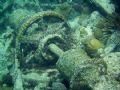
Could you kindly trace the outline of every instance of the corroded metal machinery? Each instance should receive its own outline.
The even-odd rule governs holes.
[[[19,31],[16,42],[16,46],[17,58],[19,61],[21,70],[23,70],[33,68],[38,68],[45,65],[48,66],[53,66],[58,69],[61,74],[66,81],[68,81],[69,85],[68,84],[68,89],[73,90],[101,90],[96,88],[102,83],[102,81],[101,76],[104,75],[104,77],[107,73],[107,67],[106,63],[102,60],[98,59],[99,60],[96,60],[88,56],[86,52],[78,46],[73,46],[75,45],[72,36],[73,31],[71,29],[67,23],[63,16],[60,15],[55,12],[51,11],[42,11],[44,12],[40,12],[32,16],[23,23],[19,30]],[[104,82],[108,84],[112,81],[109,82],[106,81]],[[105,87],[104,85],[103,88]],[[118,90],[120,89],[115,89]]]
[[[59,58],[56,64],[57,69],[59,70],[64,77],[64,79],[68,80],[70,84],[70,90],[101,90],[101,88],[104,90],[109,90],[110,87],[115,90],[119,90],[120,86],[118,82],[115,80],[114,73],[113,75],[109,75],[109,69],[111,70],[110,72],[112,72],[113,69],[109,68],[109,66],[105,60],[108,60],[106,59],[102,60],[98,59],[98,60],[91,58],[90,58],[84,50],[80,48],[70,49],[69,50],[64,52],[63,50],[56,45],[54,44],[50,44],[48,47],[50,51],[54,53],[55,55],[59,57]],[[116,71],[118,70],[119,73],[119,70],[114,69],[116,74],[118,73]],[[117,86],[113,85],[116,84]],[[101,85],[103,86],[100,87],[100,85]],[[112,66],[112,65],[113,64],[109,65]],[[117,63],[116,66],[118,65]],[[105,85],[102,84],[104,83]]]
[[[20,31],[17,38],[17,44],[16,42],[18,54],[17,55],[18,61],[19,59],[21,69],[32,68],[38,67],[42,65],[44,65],[44,63],[50,63],[46,65],[49,65],[52,61],[52,65],[56,63],[57,62],[56,66],[61,73],[63,73],[64,77],[67,77],[63,79],[65,79],[70,83],[69,81],[71,81],[70,87],[73,89],[74,88],[75,90],[88,85],[88,88],[92,88],[87,84],[91,82],[92,84],[94,81],[94,79],[97,79],[99,73],[96,67],[98,66],[94,65],[96,66],[92,66],[89,64],[87,64],[93,60],[87,55],[87,54],[85,51],[79,48],[73,49],[71,49],[74,42],[73,42],[71,34],[72,32],[71,28],[69,26],[63,17],[56,13],[52,11],[44,11],[39,13],[38,13],[31,17],[23,24],[22,25],[19,30]],[[82,70],[81,76],[79,75],[78,75],[81,71],[79,70]],[[75,78],[79,79],[76,82]],[[91,75],[91,73],[93,73],[96,75]],[[83,86],[79,86],[81,85],[81,82]],[[86,72],[86,76],[85,74]]]
[[[20,54],[18,56],[19,59],[23,61],[21,61],[21,65],[25,65],[23,64],[31,62],[36,62],[38,65],[38,62],[41,63],[44,61],[50,62],[49,61],[57,58],[58,57],[54,57],[53,53],[50,52],[47,47],[50,43],[53,43],[57,45],[62,48],[62,49],[66,51],[66,50],[70,49],[72,40],[71,36],[70,38],[71,31],[69,26],[66,22],[64,18],[60,15],[52,11],[45,11],[38,13],[29,18],[24,24],[23,23],[19,30],[20,31],[17,38],[17,50]]]
[[[92,64],[93,61],[92,60],[87,54],[85,51],[79,48],[73,49],[71,49],[65,52],[60,49],[59,47],[54,44],[50,44],[49,47],[49,49],[53,52],[58,56],[59,56],[59,60],[57,61],[56,65],[58,69],[65,77],[65,79],[69,80],[70,82],[70,84],[71,90],[83,90],[88,89],[86,90],[91,90],[91,88],[93,89],[95,84],[98,79],[99,74],[104,72],[101,72],[103,71],[98,70],[100,64],[104,65],[103,62],[96,63],[96,65]],[[94,72],[94,76],[93,74]]]

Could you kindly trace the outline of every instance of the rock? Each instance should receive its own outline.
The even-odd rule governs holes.
[[[23,82],[21,72],[19,69],[16,73],[16,77],[14,83],[14,89],[12,90],[24,90],[23,87]]]
[[[100,78],[100,82],[96,84],[93,90],[119,90],[120,88],[120,87],[119,83],[112,78],[108,76],[103,76],[101,77]]]
[[[17,9],[13,11],[9,17],[9,22],[12,26],[17,27],[21,24],[22,20],[23,20],[28,17],[33,13],[35,12],[31,12],[25,9]]]
[[[97,7],[101,7],[99,8],[105,11],[104,12],[110,15],[113,15],[111,14],[115,13],[115,6],[112,2],[112,0],[91,0],[92,4],[93,2]]]
[[[63,84],[59,82],[54,82],[52,85],[52,90],[67,90],[67,89],[64,84]]]
[[[104,52],[107,54],[113,51],[116,51],[115,48],[119,49],[120,41],[119,36],[120,38],[120,32],[118,31],[113,32],[112,34],[108,39],[106,44],[106,48],[105,48]]]
[[[106,55],[103,59],[106,63],[107,65],[107,71],[108,75],[112,76],[116,76],[115,75],[120,73],[120,52],[116,52],[114,53],[110,53]]]

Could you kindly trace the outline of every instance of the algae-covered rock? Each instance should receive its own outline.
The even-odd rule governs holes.
[[[9,87],[5,86],[4,87],[0,87],[0,90],[13,90],[13,87]]]
[[[60,14],[64,16],[65,18],[69,18],[68,17],[72,9],[72,6],[71,5],[67,3],[65,3],[61,4],[58,8],[57,6],[54,11],[55,11]]]
[[[1,0],[0,3],[0,13],[2,13],[9,8],[10,8],[10,7],[13,3],[14,0]]]
[[[109,38],[108,36],[108,39],[106,43],[106,47],[104,51],[105,51],[106,54],[111,52],[114,51],[118,51],[119,52],[120,38],[119,39],[120,35],[120,32],[118,31],[113,32],[110,36]]]
[[[13,39],[13,33],[12,35],[13,30],[9,27],[8,26],[6,31],[8,32],[2,34],[0,37],[1,38],[0,41],[0,81],[2,81],[3,77],[7,74],[9,73],[8,66],[8,64],[12,63],[13,59],[13,56],[15,55],[11,54],[13,49],[11,43],[12,45]]]
[[[114,52],[116,53],[111,53],[107,55],[103,58],[107,65],[107,72],[108,74],[113,76],[119,74],[120,72],[120,52]]]
[[[0,51],[0,82],[2,82],[3,77],[8,73],[9,73],[8,69],[7,68],[7,55],[6,57],[4,53],[3,55]]]
[[[98,68],[100,68],[96,65],[84,64],[83,65],[79,65],[79,67],[77,67],[75,71],[73,72],[75,72],[71,80],[71,86],[72,90],[81,90],[79,89],[84,90],[93,90],[93,89],[95,85],[95,84],[99,82],[99,76],[100,74]]]
[[[98,22],[99,23],[104,19],[102,15],[101,16],[100,12],[96,11],[93,11],[90,15],[86,15],[86,18],[83,20],[81,21],[80,19],[80,24],[81,22],[82,26],[87,27],[89,26],[90,28],[94,29],[98,26]],[[82,18],[82,17],[81,16],[81,18]]]
[[[31,12],[25,9],[17,9],[13,11],[9,17],[9,23],[13,25],[14,27],[18,27],[18,25],[20,25],[22,21],[23,20],[28,17],[33,13],[35,12]]]
[[[58,82],[54,82],[52,85],[52,90],[67,90],[67,89],[64,84]]]
[[[112,2],[112,0],[91,0],[92,4],[93,3],[98,7],[99,7],[104,10],[104,12],[111,15],[111,14],[115,13],[115,6]]]
[[[103,76],[101,77],[100,78],[100,82],[98,82],[95,86],[93,90],[119,90],[120,88],[120,87],[119,83],[109,76]]]

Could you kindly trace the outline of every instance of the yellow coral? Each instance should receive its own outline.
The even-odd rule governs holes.
[[[103,47],[103,45],[100,41],[95,38],[92,38],[89,42],[88,40],[88,45],[87,45],[89,49],[93,50],[97,50]]]

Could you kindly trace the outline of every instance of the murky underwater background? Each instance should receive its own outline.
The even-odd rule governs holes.
[[[0,0],[0,90],[120,90],[120,0]]]

